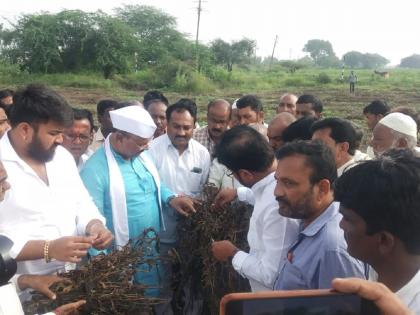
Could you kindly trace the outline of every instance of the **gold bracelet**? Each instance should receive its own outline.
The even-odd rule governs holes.
[[[48,239],[46,242],[45,240],[44,247],[44,259],[46,263],[47,263],[51,262],[51,258],[49,256],[49,248],[50,242]]]

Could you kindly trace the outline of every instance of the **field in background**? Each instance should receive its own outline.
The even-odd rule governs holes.
[[[95,112],[96,103],[102,98],[114,98],[120,100],[141,99],[147,89],[158,88],[166,94],[171,103],[182,97],[194,98],[199,107],[199,123],[205,122],[205,107],[209,100],[216,98],[224,98],[231,101],[245,94],[256,94],[262,99],[268,122],[273,115],[281,93],[290,92],[297,94],[309,93],[315,95],[321,99],[325,106],[325,116],[336,116],[352,120],[364,128],[365,124],[363,120],[362,110],[364,106],[374,99],[384,99],[392,106],[406,105],[420,110],[420,70],[391,69],[389,79],[385,79],[374,74],[372,70],[356,70],[359,81],[356,87],[356,95],[350,95],[348,91],[348,82],[341,82],[341,69],[319,69],[311,68],[301,69],[294,73],[290,73],[285,69],[279,67],[271,70],[251,69],[235,69],[231,74],[221,68],[216,68],[212,74],[183,73],[179,70],[173,73],[174,78],[164,78],[163,81],[173,80],[174,84],[170,86],[159,86],[157,74],[150,69],[124,76],[117,76],[110,80],[105,80],[98,74],[62,74],[32,75],[20,72],[11,66],[10,69],[0,69],[0,88],[10,87],[14,89],[18,86],[34,82],[44,83],[53,87],[59,92],[64,95],[73,106],[87,108]],[[344,71],[345,80],[349,74],[349,70]],[[151,86],[149,80],[155,83]]]

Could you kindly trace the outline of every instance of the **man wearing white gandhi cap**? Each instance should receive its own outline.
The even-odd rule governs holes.
[[[106,218],[108,228],[115,234],[115,246],[124,246],[130,238],[138,237],[146,228],[152,227],[156,230],[165,229],[162,213],[162,206],[169,205],[180,213],[185,215],[194,211],[192,200],[186,197],[176,195],[161,182],[155,166],[145,150],[155,131],[156,127],[149,113],[140,106],[127,106],[110,112],[111,121],[115,130],[107,137],[103,146],[97,150],[87,162],[81,172],[81,176],[84,183],[98,208]],[[135,281],[156,286],[158,280],[156,268],[150,272],[140,272],[135,275]],[[157,290],[149,294],[155,296]]]
[[[389,114],[380,120],[373,130],[373,136],[371,144],[376,157],[380,156],[387,150],[396,148],[405,149],[416,151],[417,137],[417,123],[409,116],[401,113],[395,112]]]

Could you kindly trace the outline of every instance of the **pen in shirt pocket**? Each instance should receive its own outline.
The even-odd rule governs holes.
[[[201,174],[202,173],[202,169],[198,167],[193,167],[195,168],[192,168],[191,172],[198,174]]]

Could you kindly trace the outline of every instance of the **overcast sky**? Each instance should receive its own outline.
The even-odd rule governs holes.
[[[274,57],[282,59],[303,57],[302,47],[310,39],[322,39],[330,41],[338,57],[351,50],[363,52],[378,53],[391,60],[391,64],[398,64],[401,58],[420,52],[420,21],[419,14],[420,2],[413,0],[345,0],[241,0],[206,0],[203,4],[200,32],[200,41],[205,44],[216,38],[221,38],[227,41],[236,40],[246,37],[257,40],[257,54],[261,56],[271,55],[275,35],[280,36]],[[128,0],[124,1],[116,0],[12,0],[0,7],[0,22],[4,22],[5,18],[14,20],[20,13],[31,13],[43,11],[57,12],[63,9],[80,9],[86,11],[95,11],[99,9],[112,14],[112,9],[123,4],[142,4],[155,6],[176,17],[179,30],[190,35],[191,39],[195,39],[198,0],[146,0],[140,1]]]

